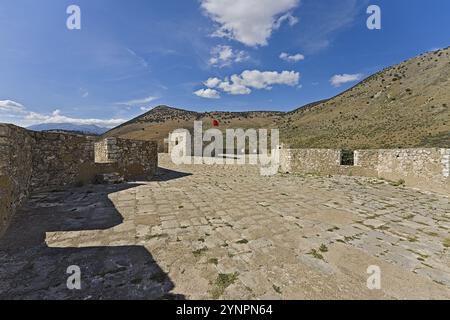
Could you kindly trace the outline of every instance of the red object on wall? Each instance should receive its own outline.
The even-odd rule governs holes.
[[[218,120],[213,120],[212,124],[213,126],[214,127],[218,127],[220,124]]]

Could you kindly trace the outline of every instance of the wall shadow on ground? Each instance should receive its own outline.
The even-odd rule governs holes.
[[[92,230],[104,230],[120,225],[124,219],[108,198],[109,194],[136,187],[138,184],[122,184],[120,185],[92,185],[79,188],[34,194],[14,217],[12,223],[0,241],[0,299],[184,299],[183,295],[175,295],[170,292],[175,287],[168,275],[160,268],[146,248],[134,245],[112,246],[97,246],[80,248],[76,246],[77,239],[68,239],[67,247],[53,248],[46,246],[46,232]],[[81,268],[82,290],[68,290],[66,284],[68,276],[66,268],[74,264]]]
[[[184,177],[191,176],[192,174],[193,173],[188,173],[176,171],[160,167],[158,167],[156,173],[150,180],[151,181],[162,182],[172,180],[180,179]]]

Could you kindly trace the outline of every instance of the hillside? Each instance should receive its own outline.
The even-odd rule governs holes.
[[[192,129],[194,120],[203,121],[205,130],[210,127],[214,119],[219,121],[221,131],[230,128],[280,128],[281,141],[295,148],[343,148],[354,149],[377,148],[438,147],[450,147],[450,48],[424,54],[383,70],[371,76],[350,89],[335,97],[309,104],[288,113],[274,112],[211,112],[201,113],[163,106],[159,106],[148,112],[108,132],[104,136],[113,136],[144,140],[158,140],[162,152],[164,138],[172,131],[178,128]]]
[[[184,128],[189,130],[193,130],[194,121],[202,121],[204,129],[211,128],[213,120],[218,120],[220,124],[219,129],[224,130],[228,128],[269,128],[279,121],[284,114],[280,112],[255,111],[251,112],[209,112],[201,113],[173,108],[166,106],[158,106],[150,111],[115,128],[106,133],[103,137],[108,137],[113,136],[132,139],[143,140],[157,140],[160,147],[160,151],[163,151],[163,140],[168,137],[169,133],[180,128]]]
[[[315,105],[298,109],[286,115],[279,123],[282,140],[292,147],[335,148],[374,148],[439,147],[450,147],[450,48],[424,54],[384,70],[370,77],[338,96]]]

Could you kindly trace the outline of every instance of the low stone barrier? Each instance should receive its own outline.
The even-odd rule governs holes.
[[[95,161],[97,165],[104,164],[102,165],[112,167],[114,171],[120,174],[126,179],[147,179],[156,172],[158,160],[157,143],[153,141],[149,141],[131,140],[115,138],[107,138],[102,141],[95,143]]]
[[[403,182],[408,186],[439,192],[450,193],[450,180],[449,176],[450,166],[450,149],[431,148],[403,149],[388,149],[354,150],[354,165],[342,165],[342,151],[330,149],[284,149],[280,149],[281,172],[326,175],[349,175],[373,177],[399,182]]]
[[[122,139],[109,139],[99,142],[97,137],[62,133],[38,132],[30,131],[10,124],[0,124],[0,233],[4,231],[11,217],[32,191],[69,186],[76,186],[95,182],[96,177],[100,174],[118,173],[128,180],[145,179],[150,177],[156,172],[158,159],[157,148],[157,143],[153,141],[137,141]]]

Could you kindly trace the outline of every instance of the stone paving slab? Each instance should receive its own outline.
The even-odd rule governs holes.
[[[291,175],[262,177],[257,166],[224,165],[220,166],[192,165],[174,166],[165,155],[160,155],[160,172],[152,181],[114,185],[94,185],[33,195],[16,216],[6,234],[0,241],[0,299],[252,299],[361,299],[450,298],[450,215],[449,198],[442,195],[394,186],[372,179],[353,177],[326,177]],[[71,265],[79,265],[82,273],[82,290],[67,290],[67,268]],[[371,264],[381,268],[381,290],[367,289],[367,269]]]

